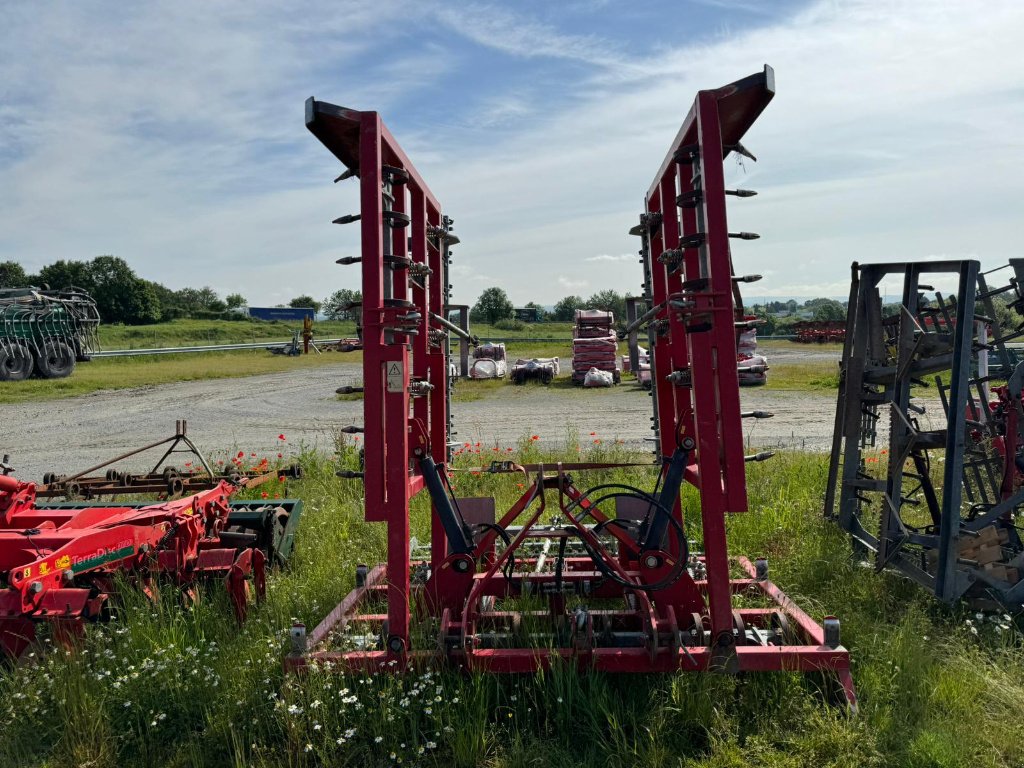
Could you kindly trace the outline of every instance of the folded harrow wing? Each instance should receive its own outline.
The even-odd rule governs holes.
[[[743,148],[738,142],[775,94],[772,71],[766,70],[722,88],[699,93],[653,182],[640,226],[652,309],[642,321],[651,324],[657,458],[651,467],[653,491],[619,485],[581,486],[578,479],[607,464],[518,465],[501,461],[479,470],[522,480],[526,490],[509,509],[498,512],[494,498],[454,498],[449,482],[448,336],[442,323],[452,229],[433,194],[375,112],[358,112],[309,99],[306,106],[306,126],[347,168],[340,178],[359,177],[361,211],[337,220],[360,223],[363,254],[342,261],[361,264],[366,424],[346,429],[366,433],[363,467],[338,474],[364,482],[366,520],[387,524],[387,562],[356,571],[356,587],[313,631],[294,625],[291,669],[330,661],[335,669],[380,669],[444,663],[476,670],[513,673],[535,671],[559,659],[582,668],[618,672],[796,670],[835,673],[851,707],[855,702],[848,652],[840,644],[837,620],[818,625],[769,581],[767,561],[729,560],[724,515],[746,510],[745,460],[743,449],[736,355],[736,323],[743,317],[732,271],[725,211],[724,157]],[[410,553],[410,499],[425,490],[433,502],[429,553]],[[704,551],[691,550],[679,497],[684,481],[697,488]]]
[[[200,583],[218,579],[225,583],[239,621],[245,620],[251,579],[258,600],[265,594],[265,562],[282,562],[289,555],[301,505],[295,502],[271,505],[244,502],[232,507],[227,499],[237,489],[225,481],[192,496],[157,503],[116,505],[58,503],[37,505],[34,484],[22,482],[11,476],[0,475],[0,650],[16,658],[35,640],[37,623],[47,623],[57,640],[82,633],[85,622],[104,618],[116,574],[127,576],[149,592],[159,580],[173,583],[193,598]]]
[[[1005,287],[989,288],[976,260],[918,263],[854,264],[825,509],[825,513],[851,535],[856,546],[873,559],[876,570],[890,568],[918,582],[946,603],[965,598],[978,607],[1000,607],[1014,612],[1024,607],[1024,549],[1014,517],[1024,500],[1024,370],[1006,342],[1024,337],[1024,260],[1010,261],[1013,276]],[[882,280],[903,279],[902,296],[896,312],[884,312],[879,289]],[[955,296],[946,295],[927,284],[940,281],[957,285]],[[999,316],[1014,318],[1014,327],[1000,327]],[[1006,310],[998,312],[995,302],[1004,302]]]
[[[35,487],[36,498],[94,499],[105,496],[145,495],[154,498],[172,498],[213,488],[224,480],[239,489],[252,487],[279,477],[301,479],[302,469],[299,465],[275,469],[267,463],[246,469],[229,462],[222,472],[215,471],[199,449],[188,436],[186,420],[178,420],[175,426],[175,433],[167,438],[130,451],[71,475],[49,472],[44,473],[42,484]],[[118,470],[113,465],[161,448],[160,457],[149,471],[141,472]],[[175,454],[190,456],[191,460],[181,469],[166,462]]]

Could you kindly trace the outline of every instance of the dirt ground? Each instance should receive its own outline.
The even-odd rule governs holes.
[[[19,477],[39,481],[45,471],[71,472],[83,469],[101,460],[172,434],[175,419],[188,419],[190,436],[208,453],[236,450],[274,456],[279,449],[278,434],[285,434],[289,453],[305,444],[331,450],[336,429],[347,424],[362,424],[361,401],[338,401],[333,391],[340,385],[357,383],[362,377],[359,365],[347,363],[305,370],[299,375],[284,373],[233,379],[187,382],[7,406],[3,410],[8,428],[0,439],[0,452],[8,453]],[[510,446],[523,436],[536,434],[544,441],[562,442],[573,427],[584,440],[594,431],[602,440],[623,439],[629,446],[642,447],[650,436],[651,399],[631,381],[610,390],[577,390],[505,387],[485,394],[481,399],[453,404],[457,440]],[[834,394],[773,390],[769,388],[747,388],[742,391],[743,408],[773,411],[773,419],[744,421],[750,445],[829,450],[833,424]],[[458,386],[471,389],[475,382],[465,381]]]

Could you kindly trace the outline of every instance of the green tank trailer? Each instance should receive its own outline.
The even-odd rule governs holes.
[[[74,288],[58,291],[21,288],[17,289],[0,289],[0,381],[20,381],[35,375],[45,378],[64,378],[71,374],[77,362],[88,361],[91,354],[98,351],[98,329],[100,318],[95,301],[83,291]]]

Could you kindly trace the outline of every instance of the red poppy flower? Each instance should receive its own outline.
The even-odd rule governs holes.
[[[268,498],[268,493],[265,491],[261,493],[263,499]]]
[[[532,435],[531,438],[531,440],[535,441],[539,440],[539,436],[537,435]]]
[[[278,439],[282,441],[286,440],[286,438],[284,434],[279,434],[278,437]]]

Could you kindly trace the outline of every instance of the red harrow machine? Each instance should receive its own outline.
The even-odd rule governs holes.
[[[361,264],[362,290],[364,426],[345,429],[365,434],[362,467],[338,475],[364,482],[366,520],[387,525],[387,562],[357,569],[355,589],[313,630],[293,626],[289,668],[329,663],[337,670],[379,670],[441,665],[498,673],[528,673],[561,662],[606,672],[635,673],[715,670],[730,673],[781,670],[824,673],[837,681],[849,707],[856,703],[848,652],[840,643],[837,619],[817,623],[769,580],[767,560],[728,557],[725,517],[747,509],[745,463],[768,455],[745,456],[741,418],[770,415],[740,412],[736,332],[744,317],[736,285],[757,278],[734,275],[729,240],[755,236],[728,231],[726,196],[749,197],[753,192],[726,189],[723,164],[729,153],[749,154],[739,142],[774,95],[773,71],[765,70],[721,88],[699,92],[647,193],[639,227],[650,310],[640,319],[651,339],[656,454],[650,491],[622,484],[581,485],[587,472],[615,465],[589,463],[519,465],[500,461],[481,471],[523,480],[527,490],[499,516],[494,498],[456,498],[452,492],[448,364],[449,334],[460,330],[445,322],[453,223],[376,112],[356,111],[309,99],[306,104],[306,126],[347,168],[338,179],[359,178],[361,211],[335,220],[361,226],[361,256],[342,260]],[[425,490],[432,504],[429,557],[411,557],[410,501]],[[702,548],[690,544],[683,505],[699,514]]]
[[[112,593],[120,576],[131,581],[155,598],[159,583],[172,583],[189,599],[199,599],[202,584],[221,581],[229,594],[237,620],[245,620],[251,591],[259,601],[265,594],[266,564],[282,564],[289,557],[302,503],[292,500],[269,502],[229,502],[233,493],[266,480],[269,474],[239,471],[223,478],[210,473],[183,480],[175,474],[156,485],[164,500],[137,503],[73,501],[43,502],[39,491],[70,490],[52,481],[41,487],[14,478],[6,456],[0,467],[0,657],[17,658],[37,639],[37,626],[48,625],[51,640],[67,642],[82,634],[87,622],[109,619]],[[79,473],[76,497],[154,492],[153,483],[132,484],[104,477],[88,483],[88,473]],[[208,470],[209,466],[185,435],[185,422],[179,422],[175,437],[146,448],[172,443],[164,459],[183,441]],[[185,484],[196,492],[184,496]]]

